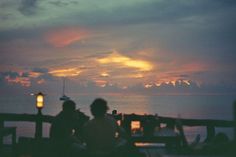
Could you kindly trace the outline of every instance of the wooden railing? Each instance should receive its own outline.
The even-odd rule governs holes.
[[[129,135],[132,135],[132,127],[131,125],[132,121],[139,121],[141,125],[142,128],[143,126],[143,137],[137,139],[145,141],[146,137],[151,137],[156,138],[156,142],[162,138],[159,139],[152,135],[155,127],[159,127],[162,125],[160,124],[165,124],[169,126],[171,128],[175,128],[179,121],[180,122],[181,122],[182,127],[186,126],[191,127],[198,126],[205,127],[206,129],[207,136],[206,141],[208,141],[212,139],[215,135],[216,131],[215,132],[216,127],[225,128],[236,128],[236,122],[232,120],[232,121],[227,120],[223,120],[203,119],[187,119],[179,118],[165,117],[153,115],[139,115],[133,114],[129,115],[123,115],[123,116],[122,119],[120,118],[122,115],[120,115],[115,119],[120,120],[122,120],[122,126],[123,126]],[[151,142],[154,139],[150,138],[149,138]],[[168,138],[165,139],[168,140]]]
[[[199,126],[206,127],[207,136],[207,140],[209,140],[215,136],[215,128],[218,127],[227,127],[236,128],[236,122],[234,121],[222,120],[200,119],[188,119],[165,117],[153,115],[147,115],[125,114],[117,114],[113,116],[118,120],[119,120],[121,124],[133,141],[137,142],[163,142],[163,143],[173,140],[178,140],[178,138],[171,139],[173,138],[169,137],[170,138],[157,137],[153,135],[154,128],[161,125],[162,124],[167,124],[172,127],[176,127],[176,121],[181,121],[182,125],[185,126]],[[33,122],[36,124],[35,131],[35,138],[42,138],[42,130],[43,132],[42,124],[45,123],[52,123],[54,116],[38,114],[20,114],[4,113],[0,113],[0,129],[4,129],[4,123],[12,121],[21,122],[25,121],[26,122]],[[131,125],[132,121],[139,121],[141,126],[143,130],[143,132],[142,136],[132,136],[132,127]],[[0,142],[2,143],[3,141],[2,136],[0,136]]]
[[[33,114],[22,114],[4,113],[0,113],[0,131],[4,133],[0,134],[0,146],[3,145],[3,137],[8,135],[12,135],[12,143],[14,144],[16,141],[16,137],[15,133],[16,129],[13,130],[13,128],[5,127],[4,123],[7,122],[13,122],[11,121],[18,122],[32,122],[36,124],[35,131],[35,138],[39,138],[38,139],[42,138],[42,133],[43,129],[42,124],[45,123],[50,123],[53,121],[54,117],[49,115]]]

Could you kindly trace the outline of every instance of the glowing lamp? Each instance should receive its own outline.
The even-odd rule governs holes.
[[[42,130],[43,128],[42,121],[41,117],[42,119],[42,113],[41,111],[44,106],[44,94],[40,92],[36,94],[32,94],[36,96],[36,107],[38,110],[36,122],[35,129],[35,138],[37,139],[41,139],[42,137]]]
[[[131,128],[132,130],[139,129],[141,128],[141,124],[140,121],[132,121],[131,124]]]
[[[38,109],[42,109],[44,106],[44,94],[40,92],[37,94],[36,95],[36,106]]]
[[[134,135],[142,135],[142,132],[143,130],[141,126],[141,122],[139,121],[131,121],[131,133]]]

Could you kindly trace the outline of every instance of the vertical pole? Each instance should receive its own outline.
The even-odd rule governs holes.
[[[215,127],[211,125],[208,125],[207,128],[207,136],[206,140],[207,142],[212,140],[214,138],[215,134]]]
[[[4,128],[4,122],[1,118],[0,121],[0,129]]]
[[[176,126],[179,132],[179,136],[180,140],[178,141],[180,141],[180,145],[184,146],[182,147],[187,147],[188,145],[188,144],[184,131],[183,124],[181,120],[182,119],[176,119],[176,123],[175,121],[176,125]]]
[[[233,109],[234,121],[234,141],[236,141],[236,100],[235,100],[233,105]]]
[[[3,137],[0,133],[0,149],[2,148],[3,144]],[[1,118],[0,120],[0,129],[3,129],[4,127],[4,122]],[[0,151],[1,151],[2,150],[0,150]]]
[[[42,126],[42,113],[40,108],[39,107],[36,119],[36,123],[35,138],[37,139],[41,139],[42,137],[42,131],[43,127]]]
[[[123,126],[123,127],[129,136],[131,135],[131,121],[129,115],[124,115]]]
[[[12,129],[12,148],[13,146],[12,151],[12,155],[15,156],[16,156],[16,127],[15,127],[13,128]]]

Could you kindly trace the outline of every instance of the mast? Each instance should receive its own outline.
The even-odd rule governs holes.
[[[63,77],[63,83],[62,96],[66,95],[65,94],[65,77]]]
[[[65,93],[65,77],[63,77],[63,82],[62,95],[60,98],[61,102],[62,101],[70,100],[70,97],[66,96]]]

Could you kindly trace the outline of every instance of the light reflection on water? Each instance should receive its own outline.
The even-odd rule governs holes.
[[[89,110],[89,106],[95,98],[102,97],[107,100],[110,108],[109,112],[115,109],[120,113],[124,113],[128,114],[132,113],[139,114],[157,114],[161,116],[166,116],[186,118],[209,119],[217,119],[232,120],[233,116],[232,111],[232,104],[236,97],[232,95],[226,96],[228,95],[219,96],[209,95],[205,96],[205,95],[198,96],[184,95],[179,96],[173,95],[155,96],[133,95],[135,94],[129,95],[122,94],[116,95],[90,95],[68,94],[77,104],[77,108],[80,108],[81,111],[91,116]],[[0,112],[7,113],[36,113],[37,111],[35,107],[35,98],[30,96],[21,96],[12,98],[11,96],[7,97],[0,97]],[[56,115],[61,109],[61,103],[59,100],[60,95],[51,94],[47,94],[45,98],[45,106],[43,110],[42,109],[43,114]],[[33,126],[26,123],[8,123],[7,125],[17,126],[18,135],[23,136],[30,136],[34,135]],[[197,134],[201,134],[202,138],[206,137],[205,136],[205,128],[201,127],[187,127],[183,129],[185,129],[188,139],[192,140]],[[45,125],[44,136],[48,136],[48,131],[49,125]],[[223,129],[223,131],[232,132],[232,129]],[[217,130],[222,131],[222,128]]]

